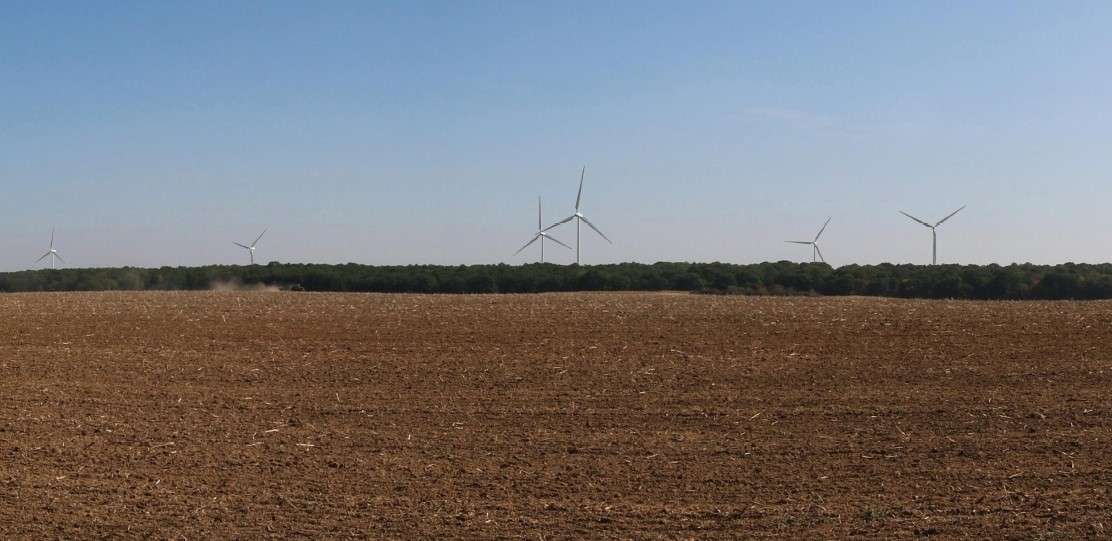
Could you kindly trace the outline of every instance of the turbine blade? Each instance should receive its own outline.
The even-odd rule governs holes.
[[[552,236],[544,233],[544,237],[570,250],[572,247],[559,240]]]
[[[810,245],[814,243],[811,241],[786,241],[784,242],[806,245]]]
[[[930,224],[911,215],[901,210],[900,213],[917,222],[929,228],[934,226]]]
[[[48,251],[48,252],[43,255],[43,256],[36,260],[36,263],[40,262],[47,257],[49,257],[51,254],[52,253]]]
[[[585,166],[582,167],[581,173],[581,177],[579,185],[575,207],[576,211],[578,211],[580,207],[581,198],[584,180],[585,172]]]
[[[577,216],[573,215],[548,226],[541,231],[546,232],[558,226],[571,221]]]
[[[821,262],[825,263],[825,260],[821,251],[817,244],[814,244],[814,247],[818,255]]]
[[[55,231],[52,227],[52,230],[50,242],[50,248],[53,249],[55,236]]]
[[[966,207],[964,204],[963,206],[947,216],[935,224],[935,227],[937,227],[955,215]]]
[[[232,243],[242,248],[250,250],[251,249],[250,247],[243,244],[236,242],[234,242]]]
[[[814,242],[817,242],[827,227],[832,218],[833,217],[828,217],[828,218],[814,239]]]
[[[541,197],[538,197],[538,231],[540,231],[543,226],[542,223]]]
[[[65,260],[59,254],[55,252],[54,254],[56,258],[64,264],[66,264]]]
[[[265,235],[268,230],[268,228],[266,228],[255,240],[251,245],[252,247],[256,246],[260,239]]]
[[[512,255],[516,256],[534,243],[543,236],[538,232],[532,239]]]
[[[596,227],[586,218],[580,215],[580,219],[609,243],[613,244],[611,240]]]

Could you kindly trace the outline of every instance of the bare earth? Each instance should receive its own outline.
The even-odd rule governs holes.
[[[0,295],[0,538],[189,538],[584,539],[891,538],[1050,539],[1101,538],[1112,532],[1112,303],[994,303],[860,299],[781,299],[652,294],[566,294],[523,296],[427,296],[213,292],[191,293]]]

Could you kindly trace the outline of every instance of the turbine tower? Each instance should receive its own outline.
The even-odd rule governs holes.
[[[40,262],[47,257],[51,257],[51,269],[56,269],[56,260],[60,261],[65,264],[64,260],[58,253],[54,246],[55,231],[52,228],[50,243],[48,252],[47,252],[36,261],[36,263]]]
[[[812,247],[812,263],[821,261],[825,264],[825,260],[817,243],[819,239],[825,230],[831,219],[829,216],[826,221],[812,241],[785,241],[785,242],[798,244],[809,245]]]
[[[574,214],[547,227],[542,231],[547,231],[565,223],[576,220],[576,265],[580,265],[580,245],[581,241],[580,228],[580,223],[585,223],[593,230],[609,243],[613,244],[611,240],[604,234],[580,212],[583,185],[585,174],[585,165],[581,171],[581,175]]]
[[[930,229],[932,234],[932,265],[937,265],[937,228],[966,207],[964,204],[963,206],[953,212],[933,225],[917,218],[901,210],[899,212],[914,221]]]
[[[567,248],[570,250],[571,247],[555,238],[550,235],[543,229],[541,210],[541,198],[538,196],[538,230],[531,240],[513,254],[516,256],[538,240],[540,240],[540,263],[544,263],[544,241],[547,239]]]
[[[266,228],[250,245],[246,245],[236,242],[232,242],[236,245],[247,250],[250,255],[250,264],[253,265],[255,264],[254,258],[254,254],[256,249],[257,244],[263,236],[267,232],[268,228]]]

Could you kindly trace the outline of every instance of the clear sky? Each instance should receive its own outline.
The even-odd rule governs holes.
[[[933,222],[965,203],[970,207],[939,229],[941,262],[1108,261],[1112,244],[1112,2],[1092,2],[565,2],[82,2],[0,1],[0,270],[31,269],[57,226],[59,250],[71,266],[150,266],[245,262],[246,254],[231,241],[248,242],[269,225],[258,251],[260,261],[456,264],[535,261],[536,250],[511,256],[535,231],[536,196],[544,196],[546,223],[571,213],[580,166],[587,165],[583,210],[615,243],[583,234],[584,262],[809,260],[810,248],[782,242],[812,237],[827,216],[834,216],[821,247],[831,263],[927,262],[930,232],[896,213],[899,208]],[[552,246],[549,258],[569,263],[573,253]],[[574,229],[561,228],[555,235],[573,244]]]

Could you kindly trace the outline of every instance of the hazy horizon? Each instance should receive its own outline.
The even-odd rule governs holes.
[[[802,2],[673,4],[660,2],[521,4],[197,2],[183,5],[55,3],[0,6],[0,69],[9,83],[0,87],[0,176],[6,189],[0,219],[0,271],[37,268],[55,227],[58,249],[69,267],[165,266],[246,263],[247,253],[232,242],[248,243],[267,227],[256,261],[387,264],[523,263],[537,261],[537,247],[512,255],[536,230],[536,197],[543,196],[546,225],[572,213],[580,167],[587,166],[582,211],[614,241],[613,246],[583,229],[583,263],[679,261],[810,261],[810,248],[783,242],[811,239],[827,217],[833,217],[820,245],[830,265],[930,262],[930,232],[897,211],[935,222],[964,204],[967,208],[939,228],[939,263],[1105,262],[1112,239],[1112,197],[1109,111],[1112,3],[993,2],[953,6]],[[570,264],[575,253],[549,243],[546,260]],[[552,232],[574,247],[574,223]]]

